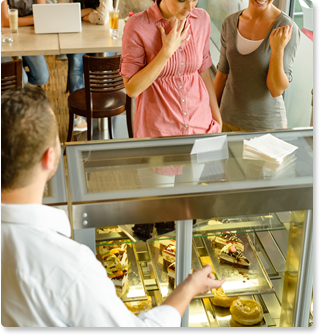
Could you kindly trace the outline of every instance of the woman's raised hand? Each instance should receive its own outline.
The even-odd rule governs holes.
[[[166,34],[164,29],[162,26],[158,26],[159,29],[161,34],[162,42],[162,47],[165,51],[167,53],[168,57],[171,57],[174,52],[183,44],[189,41],[191,35],[189,35],[186,39],[186,35],[190,26],[190,24],[189,24],[184,28],[185,23],[187,19],[185,19],[181,21],[177,19],[175,19],[175,21],[172,27],[172,30],[167,34]]]
[[[283,51],[286,46],[290,40],[291,39],[292,29],[293,25],[288,26],[287,24],[286,26],[277,28],[272,31],[270,37],[270,46],[273,51]]]

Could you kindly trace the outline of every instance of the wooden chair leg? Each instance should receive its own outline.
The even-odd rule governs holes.
[[[129,138],[133,138],[132,120],[132,99],[127,94],[126,96],[126,117],[127,127]]]
[[[109,117],[108,118],[108,127],[109,135],[110,139],[113,139],[112,132],[112,124],[111,119],[113,118]]]
[[[88,117],[87,118],[87,139],[88,141],[92,140],[93,132],[93,120],[90,116]]]
[[[75,115],[73,113],[69,113],[69,127],[68,131],[67,142],[70,142],[72,138],[73,134],[74,124],[74,119]]]

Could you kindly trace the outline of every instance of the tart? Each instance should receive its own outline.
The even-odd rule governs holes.
[[[241,251],[240,249],[236,248],[234,244],[230,243],[227,244],[227,245],[222,248],[219,257],[220,263],[225,263],[241,267],[249,268],[250,266],[250,262],[244,255]]]

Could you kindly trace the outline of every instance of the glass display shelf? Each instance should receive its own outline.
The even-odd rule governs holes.
[[[273,293],[274,291],[272,284],[264,267],[247,233],[240,236],[244,246],[243,254],[250,262],[250,268],[241,267],[234,265],[223,263],[218,259],[221,252],[221,248],[219,248],[215,245],[212,245],[212,239],[208,238],[203,238],[204,245],[211,260],[216,278],[219,279],[226,278],[226,281],[223,285],[224,292],[229,296],[239,296],[251,294],[260,294]]]

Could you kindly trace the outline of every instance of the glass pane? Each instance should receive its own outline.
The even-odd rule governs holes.
[[[301,32],[305,34],[312,42],[313,40],[313,1],[311,0],[294,0],[294,7],[293,18],[296,23],[301,30]]]
[[[190,154],[196,137],[190,137],[182,139],[157,139],[134,141],[124,141],[117,143],[82,145],[73,145],[67,148],[68,161],[70,173],[72,197],[73,201],[111,198],[106,194],[117,192],[120,197],[136,197],[145,195],[144,190],[158,194],[172,194],[172,188],[181,194],[187,191],[198,192],[211,190],[215,192],[222,190],[235,190],[238,184],[245,188],[255,188],[305,183],[313,174],[312,166],[313,148],[312,131],[284,131],[282,132],[271,132],[274,136],[298,147],[287,164],[281,165],[279,169],[274,169],[267,166],[265,161],[259,161],[243,159],[243,141],[266,134],[262,133],[231,134],[227,136],[229,158],[220,160],[198,163]]]
[[[221,43],[220,42],[220,36],[222,23],[225,18],[229,15],[243,9],[247,8],[249,0],[222,0],[224,1],[218,0],[199,0],[197,7],[205,9],[209,13],[211,21],[211,39],[218,49],[220,50]]]
[[[291,214],[289,230],[289,238],[287,251],[286,258],[286,266],[284,275],[284,279],[281,314],[280,321],[281,319],[280,327],[291,327],[293,323],[294,311],[294,306],[297,292],[296,290],[299,279],[299,274],[301,249],[303,233],[303,228],[305,216],[305,211],[293,211]]]

